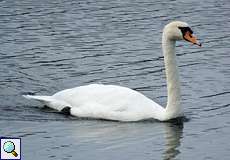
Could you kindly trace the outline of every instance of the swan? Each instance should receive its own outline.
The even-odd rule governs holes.
[[[79,117],[84,117],[120,121],[136,121],[153,118],[161,121],[165,121],[182,116],[183,116],[183,110],[180,103],[181,99],[181,94],[177,63],[176,61],[175,46],[176,41],[185,40],[194,44],[201,46],[197,39],[193,34],[193,32],[187,23],[179,21],[173,21],[165,26],[163,30],[162,41],[162,48],[164,57],[164,61],[166,73],[167,87],[167,103],[166,107],[163,107],[141,93],[126,87],[113,85],[93,84],[68,89],[58,92],[51,96],[22,95],[28,99],[34,99],[42,102],[45,106]]]

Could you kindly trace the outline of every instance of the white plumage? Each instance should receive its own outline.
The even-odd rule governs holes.
[[[103,119],[123,121],[135,121],[152,118],[157,119],[161,121],[165,121],[182,115],[183,111],[180,105],[180,86],[177,66],[176,65],[175,45],[175,41],[184,39],[183,34],[178,27],[188,27],[187,23],[176,21],[170,23],[165,27],[163,32],[162,43],[165,63],[167,82],[168,98],[168,102],[166,108],[163,107],[156,103],[139,92],[133,90],[125,87],[118,86],[112,85],[94,84],[68,89],[58,92],[52,96],[37,96],[25,95],[24,97],[30,99],[34,99],[40,101],[45,105],[56,110],[60,111],[66,107],[70,107],[70,114],[75,116],[82,117],[100,118]]]

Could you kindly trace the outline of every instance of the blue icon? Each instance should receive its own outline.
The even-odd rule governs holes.
[[[10,153],[14,155],[16,158],[18,156],[17,152],[15,150],[15,146],[13,142],[12,141],[8,141],[4,143],[3,148],[5,152]]]
[[[5,137],[0,137],[0,160],[21,160],[21,138]]]

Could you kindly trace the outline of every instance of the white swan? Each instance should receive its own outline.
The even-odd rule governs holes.
[[[166,25],[163,31],[162,41],[162,45],[165,65],[166,70],[167,86],[168,97],[166,109],[153,101],[142,94],[138,92],[128,88],[119,86],[111,85],[94,84],[68,89],[58,92],[52,96],[39,96],[25,95],[24,97],[30,99],[34,99],[43,102],[43,104],[51,108],[61,111],[67,112],[72,115],[79,117],[87,117],[123,121],[135,121],[152,118],[162,121],[166,121],[170,119],[182,116],[183,112],[182,108],[180,104],[180,99],[181,95],[179,78],[177,64],[176,66],[175,43],[178,40],[185,40],[197,45],[201,46],[201,45],[192,34],[193,32],[189,27],[187,23],[179,21],[175,21]]]

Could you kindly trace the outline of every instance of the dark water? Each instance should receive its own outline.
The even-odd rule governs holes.
[[[230,54],[230,2],[226,0],[189,0],[157,1],[117,0],[113,1],[105,0],[98,1],[90,0],[78,0],[74,1],[60,0],[53,1],[43,0],[0,0],[0,129],[0,136],[22,137],[22,156],[27,160],[32,159],[68,160],[83,159],[91,160],[100,159],[142,160],[176,159],[185,160],[201,159],[214,160],[219,159],[224,160],[230,158],[230,99]],[[164,25],[173,20],[180,20],[188,22],[203,44],[201,48],[182,42],[177,43],[177,50],[180,73],[182,83],[183,105],[186,116],[189,120],[180,125],[172,123],[163,123],[152,121],[146,121],[135,123],[125,123],[95,120],[84,120],[71,117],[67,117],[52,110],[42,109],[41,104],[23,99],[21,95],[27,93],[50,95],[60,90],[91,83],[115,84],[129,87],[141,92],[162,105],[166,105],[166,88],[165,77],[161,47],[161,36]]]

